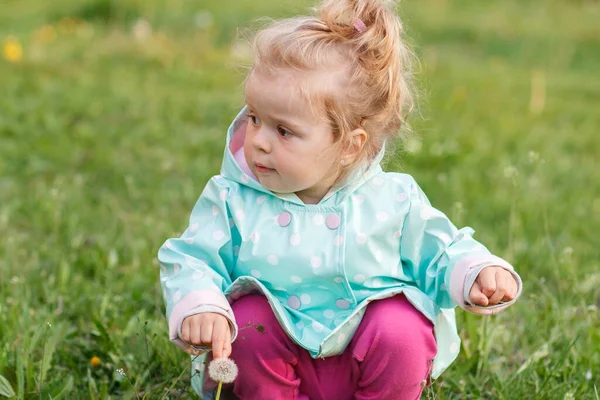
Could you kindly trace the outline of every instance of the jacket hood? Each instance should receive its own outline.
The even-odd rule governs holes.
[[[226,178],[240,184],[298,205],[305,205],[301,199],[294,193],[276,193],[269,190],[260,184],[245,164],[245,158],[243,157],[243,145],[246,133],[247,119],[247,107],[244,107],[238,114],[228,128],[226,143],[221,170],[221,175]],[[335,205],[342,202],[366,182],[378,174],[383,171],[380,164],[385,152],[385,145],[375,159],[363,168],[358,168],[347,176],[343,181],[336,184],[324,197],[317,205]],[[241,156],[235,157],[236,153]]]

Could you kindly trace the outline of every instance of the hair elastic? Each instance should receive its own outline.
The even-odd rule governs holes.
[[[361,34],[365,32],[367,28],[365,24],[360,18],[356,18],[352,23],[355,29]]]

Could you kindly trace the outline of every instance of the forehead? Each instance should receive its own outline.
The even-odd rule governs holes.
[[[325,72],[302,71],[280,68],[272,70],[266,70],[256,66],[250,74],[246,82],[246,100],[258,108],[264,108],[276,114],[294,115],[313,119],[323,119],[323,99],[331,94],[337,85],[332,75]]]

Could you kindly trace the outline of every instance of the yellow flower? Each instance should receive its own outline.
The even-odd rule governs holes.
[[[92,367],[96,367],[100,366],[101,363],[101,359],[99,357],[95,356],[93,356],[89,361],[92,366]]]
[[[51,25],[44,25],[39,29],[35,32],[34,37],[37,42],[44,44],[52,42],[55,40],[57,36],[55,28]]]
[[[10,62],[16,63],[22,60],[23,54],[23,49],[21,44],[18,38],[14,36],[7,36],[3,41],[2,51],[4,58]]]

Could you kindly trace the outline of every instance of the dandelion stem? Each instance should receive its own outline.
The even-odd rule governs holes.
[[[223,382],[221,381],[220,380],[218,386],[215,400],[219,400],[220,398],[220,396],[222,385]]]

